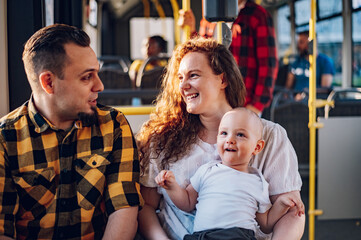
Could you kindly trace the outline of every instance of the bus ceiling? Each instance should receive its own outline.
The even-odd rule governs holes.
[[[143,1],[139,0],[104,0],[101,2],[109,2],[115,17],[120,18],[127,13],[137,5],[141,3]]]

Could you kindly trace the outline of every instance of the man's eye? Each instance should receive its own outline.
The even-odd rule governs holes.
[[[90,80],[92,78],[92,74],[88,74],[81,79],[85,80]]]

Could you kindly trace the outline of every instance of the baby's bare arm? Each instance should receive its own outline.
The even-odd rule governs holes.
[[[174,204],[180,209],[184,211],[189,212],[193,210],[197,201],[198,194],[194,189],[191,184],[188,185],[186,189],[182,188],[176,181],[175,177],[172,171],[162,170],[155,179],[156,183],[160,186],[164,188]]]
[[[297,209],[296,214],[296,215],[301,216],[304,214],[304,205],[301,200],[291,194],[283,194],[285,195],[280,195],[276,200],[273,205],[267,212],[263,213],[258,213],[256,214],[256,218],[258,222],[260,225],[262,231],[266,233],[269,233],[273,231],[273,228],[280,218],[288,212],[290,208],[294,207]]]

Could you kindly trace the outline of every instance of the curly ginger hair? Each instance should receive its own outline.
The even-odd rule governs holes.
[[[155,111],[150,115],[150,119],[144,124],[137,135],[137,141],[142,170],[146,168],[149,163],[151,157],[160,160],[162,169],[168,168],[170,164],[176,162],[188,153],[192,145],[197,141],[199,132],[202,128],[202,124],[199,118],[199,115],[188,113],[186,108],[186,104],[182,98],[179,86],[178,71],[181,61],[186,54],[193,52],[200,52],[206,55],[209,61],[209,64],[214,74],[218,75],[223,73],[228,85],[225,90],[225,94],[228,102],[232,108],[244,106],[246,92],[242,77],[238,67],[232,55],[224,45],[217,43],[214,39],[196,38],[188,41],[178,46],[173,53],[166,70],[161,87],[161,92],[157,98]]]

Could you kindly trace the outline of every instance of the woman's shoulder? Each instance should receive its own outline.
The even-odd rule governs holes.
[[[261,119],[263,126],[263,139],[279,137],[283,138],[287,136],[287,134],[284,128],[280,125],[271,121],[265,119]]]
[[[261,119],[263,126],[265,132],[265,130],[267,131],[271,131],[275,129],[282,129],[282,125],[281,127],[278,123],[272,122],[272,121],[261,118]]]

